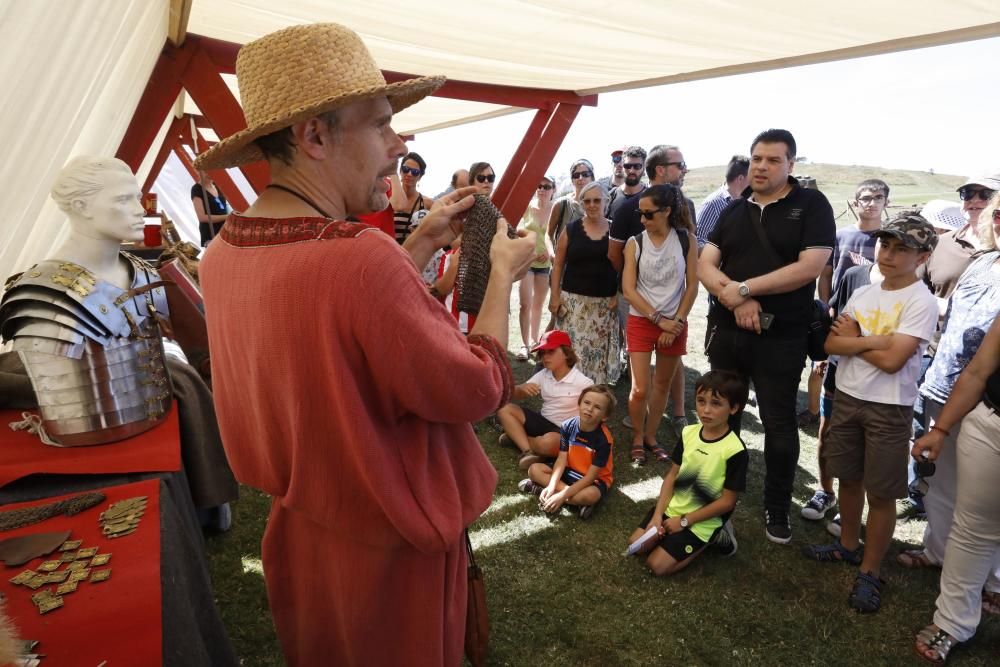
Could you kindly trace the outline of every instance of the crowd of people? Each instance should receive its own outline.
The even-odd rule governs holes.
[[[658,576],[677,572],[710,547],[731,555],[737,548],[731,517],[747,481],[747,450],[739,431],[751,384],[764,429],[763,532],[773,544],[791,543],[792,488],[799,456],[797,391],[808,358],[826,381],[820,454],[823,477],[805,518],[821,519],[838,504],[842,515],[835,543],[805,546],[806,558],[858,566],[848,603],[862,613],[879,610],[884,584],[879,573],[896,522],[895,501],[921,494],[928,518],[923,550],[899,555],[904,567],[943,567],[936,615],[915,641],[922,657],[939,663],[975,632],[982,612],[999,612],[1000,510],[992,484],[1000,475],[1000,325],[996,324],[1000,174],[972,178],[958,190],[965,220],[943,234],[919,211],[880,220],[889,196],[886,184],[866,180],[857,191],[858,226],[838,230],[827,198],[792,177],[797,147],[790,131],[769,129],[752,140],[749,157],[733,156],[719,188],[698,209],[682,192],[687,165],[678,146],[630,147],[612,153],[614,178],[603,184],[586,158],[570,165],[571,192],[556,198],[556,178],[544,176],[514,239],[498,221],[485,297],[477,314],[460,312],[453,273],[462,248],[458,222],[477,194],[491,195],[497,174],[486,161],[455,172],[450,189],[431,199],[417,190],[428,165],[391,130],[392,115],[434,91],[444,78],[424,77],[387,84],[356,33],[332,23],[286,28],[242,47],[237,67],[248,127],[200,155],[196,167],[213,170],[266,159],[273,181],[246,212],[229,216],[201,264],[219,421],[231,466],[239,479],[274,497],[262,547],[263,570],[278,636],[289,664],[399,662],[418,654],[429,664],[460,663],[467,590],[465,530],[491,503],[498,476],[469,425],[495,413],[527,476],[518,488],[539,497],[544,512],[574,507],[584,520],[594,515],[613,483],[615,393],[626,359],[630,376],[627,425],[632,431],[630,461],[670,460],[657,501],[626,540]],[[685,423],[683,367],[689,316],[701,286],[710,295],[705,350],[712,368],[694,384],[698,425]],[[515,385],[507,349],[511,291],[521,281],[521,339],[515,359],[537,353],[540,367],[526,383]],[[659,421],[670,402],[678,442],[670,453],[657,440]],[[303,43],[322,68],[301,67]],[[535,396],[543,400],[540,413],[514,402]],[[862,507],[868,502],[867,543],[860,542]],[[923,431],[911,447],[915,403]],[[541,329],[546,294],[552,321]],[[908,455],[918,464],[908,484]]]

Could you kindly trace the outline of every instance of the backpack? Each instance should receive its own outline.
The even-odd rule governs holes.
[[[681,247],[685,265],[685,271],[687,266],[690,243],[689,233],[687,229],[676,228],[674,229]],[[633,237],[636,241],[638,248],[638,255],[636,259],[636,280],[638,285],[640,271],[640,260],[643,247],[643,239],[644,233],[641,232]]]

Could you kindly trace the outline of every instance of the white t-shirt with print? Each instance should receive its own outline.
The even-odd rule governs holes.
[[[937,300],[922,281],[916,281],[910,286],[895,290],[887,290],[882,283],[860,287],[852,295],[843,311],[858,321],[863,336],[878,335],[904,334],[920,339],[920,345],[897,373],[889,374],[863,359],[861,355],[841,356],[837,369],[836,381],[837,389],[861,400],[891,405],[912,406],[917,396],[917,389],[922,355],[935,330],[938,317]]]
[[[541,392],[542,404],[541,415],[554,424],[560,425],[566,420],[578,414],[578,401],[581,391],[595,383],[574,367],[560,380],[556,380],[552,372],[547,369],[543,369],[530,378],[527,382],[539,385]]]

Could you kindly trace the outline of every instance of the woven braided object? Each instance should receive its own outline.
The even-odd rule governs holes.
[[[457,282],[459,310],[467,313],[478,314],[487,289],[491,266],[489,255],[490,247],[496,232],[496,224],[502,213],[485,195],[476,194],[475,203],[469,211],[464,225],[458,271]],[[517,235],[516,231],[508,224],[507,236],[514,239]]]
[[[98,492],[89,492],[69,498],[38,506],[11,510],[0,512],[0,531],[11,530],[43,521],[62,514],[72,516],[97,505],[105,499],[105,494]]]

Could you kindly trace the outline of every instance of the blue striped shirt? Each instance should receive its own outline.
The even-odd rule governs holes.
[[[707,243],[709,235],[715,227],[721,213],[732,200],[728,187],[725,183],[706,198],[702,203],[697,213],[696,238],[699,249]]]

